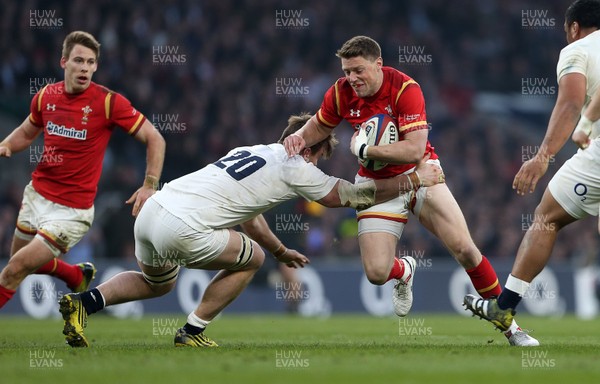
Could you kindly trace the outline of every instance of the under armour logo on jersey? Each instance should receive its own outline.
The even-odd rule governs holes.
[[[350,116],[355,117],[360,117],[360,109],[356,110],[352,109],[350,109]]]
[[[56,105],[54,104],[47,104],[46,106],[46,110],[48,110],[55,111],[56,107]]]

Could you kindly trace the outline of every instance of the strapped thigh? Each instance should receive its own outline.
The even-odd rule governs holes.
[[[176,265],[167,271],[159,274],[153,275],[147,274],[142,271],[142,274],[145,280],[151,285],[161,285],[168,284],[173,282],[177,279],[180,266]]]
[[[239,254],[237,260],[233,266],[226,269],[231,270],[238,270],[244,268],[251,260],[253,256],[253,249],[252,240],[248,236],[243,233],[238,232],[241,238],[241,249]]]

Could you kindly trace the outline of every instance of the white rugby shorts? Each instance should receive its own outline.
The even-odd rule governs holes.
[[[228,242],[230,234],[228,229],[215,229],[207,228],[201,231],[194,229],[164,208],[151,197],[147,200],[139,213],[134,225],[135,245],[135,254],[137,259],[145,265],[156,268],[167,267],[171,265],[183,266],[194,265],[194,268],[198,268],[216,259],[224,250]]]
[[[590,146],[584,150],[580,150],[562,165],[549,182],[548,188],[553,197],[568,214],[577,219],[581,219],[589,215],[598,216],[600,207],[600,140],[593,140]]]
[[[400,239],[405,225],[408,220],[408,216],[411,211],[418,218],[427,192],[427,187],[420,187],[417,192],[411,191],[403,194],[398,197],[383,203],[380,203],[363,210],[357,211],[358,229],[358,236],[364,233],[381,232],[390,233]],[[371,179],[357,175],[356,174],[355,183],[365,182]],[[439,159],[429,160],[426,163],[435,164],[441,167]],[[412,169],[402,174],[413,172]]]
[[[94,216],[94,207],[87,209],[78,209],[66,206],[47,200],[35,190],[30,182],[24,189],[22,205],[18,215],[15,236],[26,241],[31,241],[35,236],[43,241],[56,257],[65,253],[82,239],[89,230],[92,224]]]

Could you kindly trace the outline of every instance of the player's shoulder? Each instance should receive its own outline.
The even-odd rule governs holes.
[[[584,37],[571,43],[564,47],[560,52],[560,56],[565,57],[571,55],[583,54],[595,52],[600,48],[600,31],[596,31]]]
[[[112,95],[118,95],[119,93],[112,90],[107,87],[94,82],[90,82],[89,90],[101,96]]]
[[[398,89],[405,87],[407,85],[414,84],[418,86],[418,84],[412,77],[405,73],[395,68],[391,67],[384,66],[382,69],[386,81],[390,82],[391,86]]]

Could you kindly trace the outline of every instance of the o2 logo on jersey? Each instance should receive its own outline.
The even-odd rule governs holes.
[[[574,190],[575,194],[581,197],[581,201],[584,201],[588,198],[584,195],[586,195],[588,191],[588,189],[586,185],[581,183],[577,183],[574,187]]]
[[[230,156],[225,157],[214,163],[213,164],[222,169],[225,169],[228,174],[238,181],[239,181],[252,174],[262,167],[266,164],[266,160],[245,150],[241,150],[236,152]]]

